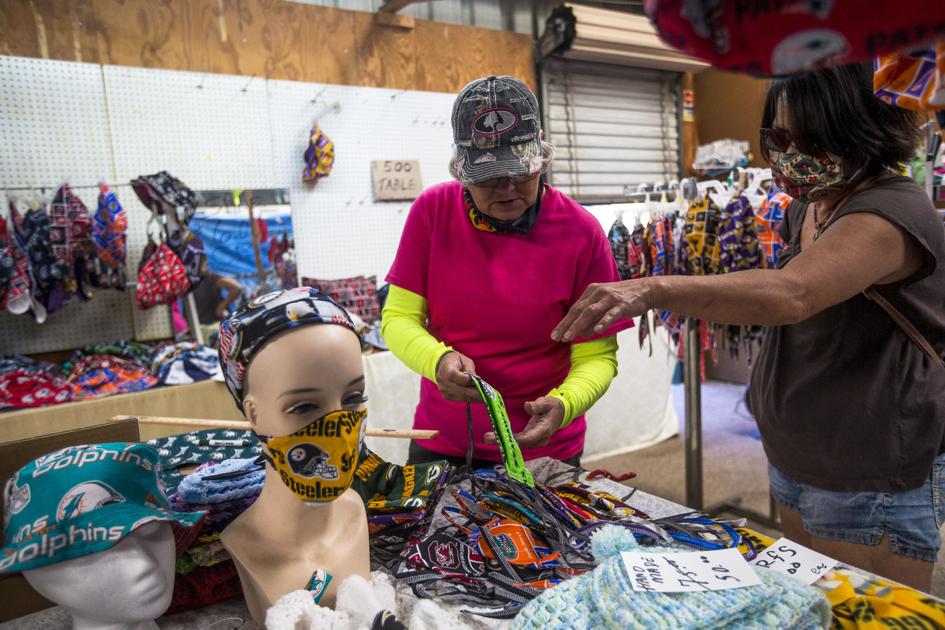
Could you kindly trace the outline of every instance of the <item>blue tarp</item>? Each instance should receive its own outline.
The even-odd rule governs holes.
[[[213,216],[198,212],[192,217],[189,227],[203,240],[208,258],[208,269],[221,275],[234,276],[244,276],[257,273],[253,254],[252,239],[248,216]],[[292,240],[292,230],[291,215],[287,213],[266,217],[270,238],[275,235],[281,239],[284,232]],[[267,241],[261,244],[260,250],[264,269],[269,269],[268,253],[269,247]]]

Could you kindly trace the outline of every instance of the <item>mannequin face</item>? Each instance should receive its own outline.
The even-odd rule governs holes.
[[[151,522],[138,528],[110,549],[41,568],[25,571],[23,575],[33,588],[45,597],[69,610],[76,621],[76,626],[93,626],[97,624],[80,624],[80,620],[92,620],[101,624],[135,624],[156,619],[168,609],[173,593],[176,549],[172,526],[166,522]]]
[[[263,347],[253,358],[247,371],[247,391],[244,401],[244,408],[256,432],[263,435],[282,436],[292,434],[324,414],[338,410],[360,410],[364,408],[364,376],[360,344],[357,336],[347,329],[335,324],[303,326],[280,335]]]

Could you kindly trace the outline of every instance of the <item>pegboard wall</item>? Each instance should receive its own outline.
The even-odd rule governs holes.
[[[194,190],[265,188],[289,189],[300,277],[336,278],[364,274],[383,278],[392,262],[411,202],[373,202],[370,160],[419,159],[424,187],[446,180],[452,140],[449,117],[454,95],[282,81],[237,76],[119,67],[4,56],[0,58],[0,201],[6,209],[8,189],[31,188],[51,194],[67,180],[93,213],[97,204],[97,182],[104,180],[112,186],[129,215],[127,272],[133,279],[147,236],[148,213],[126,182],[139,175],[167,169]],[[0,354],[55,351],[118,338],[158,339],[172,335],[168,309],[160,307],[141,312],[133,307],[133,292],[97,291],[92,302],[71,304],[38,325],[28,317],[0,313]],[[335,144],[336,157],[332,174],[312,186],[301,184],[302,159],[311,126],[317,121]]]
[[[450,94],[300,83],[284,81],[268,81],[275,179],[275,186],[289,189],[290,193],[299,275],[324,279],[376,274],[380,283],[392,264],[411,202],[373,202],[370,160],[401,159],[419,160],[424,187],[447,180],[452,140],[450,117],[454,95]],[[302,156],[307,146],[309,131],[315,120],[335,144],[335,160],[331,175],[312,185],[304,185],[301,180]]]

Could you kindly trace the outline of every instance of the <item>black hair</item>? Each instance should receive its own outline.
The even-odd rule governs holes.
[[[918,140],[917,116],[914,112],[884,102],[873,94],[873,67],[869,63],[840,65],[772,80],[768,88],[761,126],[767,129],[773,126],[779,102],[785,104],[787,123],[795,144],[800,151],[812,155],[828,152],[842,158],[844,171],[848,176],[860,170],[858,179],[876,175],[888,168],[899,170],[899,165],[910,160],[915,153]],[[771,162],[768,150],[762,142],[761,152],[767,162]]]

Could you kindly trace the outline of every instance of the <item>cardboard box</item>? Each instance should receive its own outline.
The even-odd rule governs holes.
[[[114,442],[139,442],[138,422],[131,420],[108,423],[6,443],[0,445],[0,482],[4,487],[8,478],[17,470],[32,460],[42,455],[70,446]],[[0,622],[11,620],[56,605],[37,593],[21,575],[2,575],[0,579]],[[0,500],[0,522],[3,522],[3,506]]]

